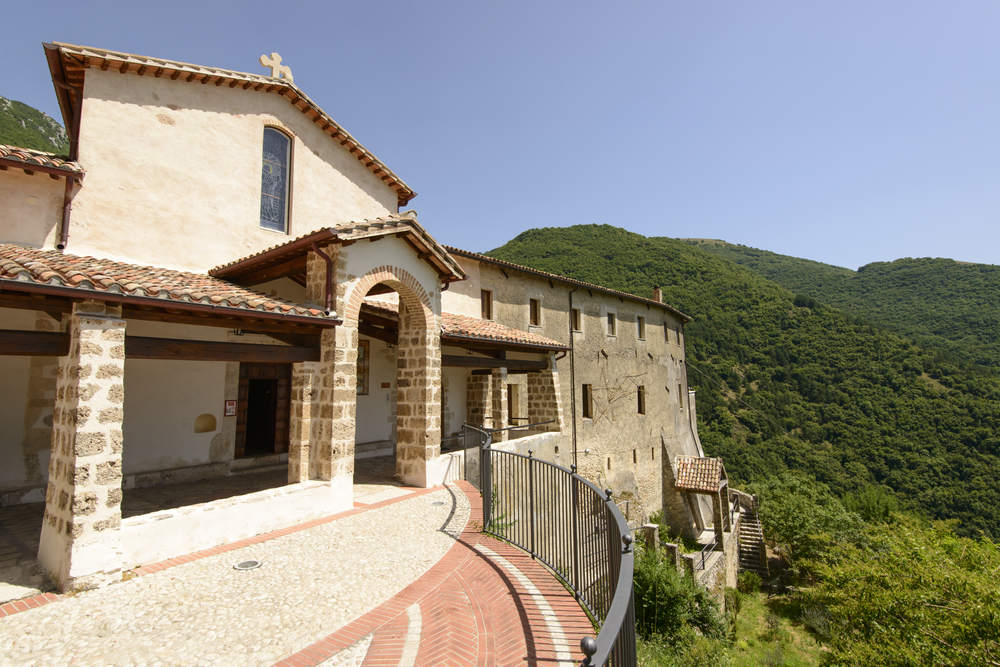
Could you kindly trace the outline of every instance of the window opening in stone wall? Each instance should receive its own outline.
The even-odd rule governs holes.
[[[637,450],[635,449],[633,449],[633,464],[637,464]]]
[[[666,343],[670,343],[670,326],[668,322],[664,321],[663,325],[664,333],[664,339]]]
[[[637,390],[638,408],[638,414],[645,416],[646,412],[645,390],[644,386],[639,386]]]
[[[540,301],[537,299],[529,299],[529,324],[532,326],[540,326],[540,322],[541,316],[540,311]]]
[[[638,339],[646,339],[645,322],[645,318],[641,316],[637,316],[637,323]]]
[[[268,127],[264,129],[263,144],[260,219],[260,228],[287,233],[288,213],[289,171],[291,143],[290,137],[273,128]]]
[[[608,456],[607,463],[607,469],[610,470],[611,470],[612,465],[610,456],[609,458]]]
[[[616,314],[610,311],[607,315],[607,335],[612,336],[616,336]]]
[[[678,403],[682,411],[684,408],[684,404],[682,386],[680,383],[677,387],[678,389]]]
[[[481,290],[481,317],[485,320],[493,320],[493,299],[492,292],[488,290]]]
[[[582,407],[583,417],[586,419],[593,419],[593,398],[592,385],[588,384],[584,384],[582,387]]]
[[[651,449],[651,460],[655,460],[655,447],[654,447],[652,448]]]
[[[581,312],[579,308],[572,308],[572,329],[577,332],[582,331],[582,323]]]

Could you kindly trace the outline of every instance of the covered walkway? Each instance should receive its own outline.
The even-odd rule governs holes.
[[[0,647],[0,663],[14,665],[239,665],[284,666],[577,664],[581,637],[594,631],[574,599],[546,570],[519,551],[476,531],[482,515],[479,493],[461,481],[454,486],[419,489],[377,484],[357,485],[354,510],[135,570],[122,583],[75,595],[41,595],[0,606],[0,632],[9,640]],[[260,567],[241,572],[232,566],[248,560],[260,561]]]

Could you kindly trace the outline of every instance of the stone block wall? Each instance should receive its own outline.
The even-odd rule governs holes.
[[[32,357],[30,361],[26,408],[24,413],[22,447],[26,485],[41,484],[44,480],[40,457],[42,453],[49,451],[51,442],[53,425],[52,416],[57,382],[58,360],[51,357]],[[61,324],[45,313],[39,311],[36,315],[35,331],[54,332],[60,330]]]
[[[534,424],[552,421],[553,423],[530,428],[530,434],[545,432],[561,432],[565,426],[560,398],[559,375],[553,355],[550,355],[548,370],[527,375],[528,423]]]
[[[469,374],[467,382],[467,390],[466,394],[467,424],[483,429],[491,429],[493,424],[492,415],[493,406],[492,399],[492,376]]]
[[[65,317],[71,340],[69,356],[60,358],[53,418],[52,452],[38,559],[61,590],[90,588],[111,582],[121,569],[120,511],[122,478],[125,322],[121,318],[121,309],[100,302],[87,301],[74,305],[73,312]]]
[[[492,389],[491,393],[492,403],[492,422],[495,429],[501,429],[506,427],[508,422],[507,399],[507,371],[504,367],[497,369],[493,369],[491,374],[492,382]],[[509,439],[509,431],[504,431],[494,434],[493,439],[494,442],[502,442]]]

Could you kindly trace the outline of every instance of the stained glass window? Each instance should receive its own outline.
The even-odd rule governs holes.
[[[280,131],[270,128],[265,128],[263,138],[263,151],[260,220],[260,227],[281,232],[287,231],[288,171],[291,139]]]

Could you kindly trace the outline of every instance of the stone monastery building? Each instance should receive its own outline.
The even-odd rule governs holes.
[[[719,479],[700,480],[700,495],[685,494],[677,479],[677,457],[702,457],[686,380],[683,325],[690,319],[655,295],[641,298],[439,244],[405,206],[417,193],[302,92],[274,53],[272,76],[241,73],[54,42],[43,46],[72,147],[67,157],[0,145],[0,425],[0,505],[45,501],[38,559],[61,590],[98,586],[120,578],[120,571],[350,509],[356,458],[391,455],[399,482],[425,488],[463,475],[462,424],[505,430],[494,434],[500,445],[571,466],[627,504],[633,524],[662,509],[673,528],[695,536],[713,524],[712,494]],[[180,510],[121,518],[122,491],[160,484],[182,484],[278,464],[287,465],[287,486]]]

